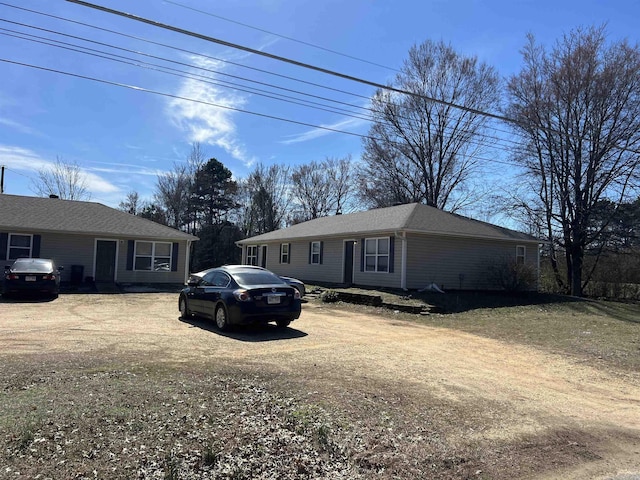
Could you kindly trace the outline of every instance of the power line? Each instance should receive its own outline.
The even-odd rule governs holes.
[[[315,71],[381,89],[426,100],[445,105],[475,114],[512,123],[518,123],[511,119],[502,115],[483,111],[409,91],[382,84],[350,75],[309,64],[278,55],[272,54],[238,44],[184,29],[106,7],[90,3],[83,0],[65,0],[68,2],[73,3],[150,25],[203,40],[268,58]]]
[[[393,71],[400,72],[400,70],[357,57],[320,46],[319,45],[304,41],[280,34],[261,28],[253,26],[231,19],[215,14],[179,3],[171,0],[162,0],[166,3],[172,4],[180,7],[213,17],[251,29],[259,31],[291,41],[308,46],[347,58]]]
[[[252,88],[248,90],[230,82],[218,81],[213,81],[208,77],[146,62],[138,63],[138,60],[57,40],[7,29],[2,30],[65,45],[69,45],[77,48],[71,48],[21,37],[15,37],[22,39],[60,48],[64,48],[73,51],[142,68],[146,68],[168,74],[237,90],[291,103],[332,113],[342,114],[367,121],[374,121],[373,117],[369,115],[365,117],[356,114],[352,111],[335,107],[325,108],[324,104],[299,99],[295,97],[269,92],[265,90]],[[124,48],[110,44],[30,25],[3,19],[1,21],[84,41],[135,54],[140,55],[205,71],[271,87],[343,105],[373,113],[373,109],[307,93],[228,74],[211,69],[169,59],[162,57]],[[484,137],[500,143],[504,142],[516,144],[516,141],[484,134]],[[474,139],[468,142],[480,146],[495,147]],[[132,61],[118,60],[110,57],[115,57]],[[487,126],[487,128],[501,131],[495,127]],[[88,52],[98,52],[98,55]],[[398,105],[388,102],[392,105]]]
[[[190,98],[149,89],[142,87],[107,80],[45,67],[12,60],[3,58],[0,58],[0,62],[3,62],[53,73],[82,79],[104,84],[165,97],[197,103],[256,116],[323,130],[337,133],[341,133],[356,137],[377,140],[375,137],[339,129],[285,118],[238,108]],[[488,159],[480,157],[473,157],[473,159],[502,164],[510,166],[517,166],[512,163],[502,161],[494,159]]]

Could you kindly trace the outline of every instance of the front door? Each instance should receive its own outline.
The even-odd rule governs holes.
[[[344,265],[343,276],[345,284],[350,285],[353,283],[353,263],[354,245],[354,241],[345,241],[344,244]]]
[[[116,256],[117,242],[110,240],[97,240],[96,247],[96,257],[95,280],[97,282],[114,282],[115,280]]]

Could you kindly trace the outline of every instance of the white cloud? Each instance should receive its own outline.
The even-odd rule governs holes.
[[[247,153],[244,145],[238,140],[236,125],[233,119],[234,112],[229,109],[240,108],[246,104],[248,98],[232,93],[227,89],[192,79],[186,79],[181,82],[176,95],[197,101],[190,101],[179,99],[172,99],[168,105],[168,112],[171,119],[177,126],[187,133],[189,141],[203,143],[218,146],[226,151],[235,158],[248,165],[253,161]],[[210,70],[219,70],[223,68],[223,62],[196,56],[191,56],[188,61],[198,66]],[[215,74],[206,73],[211,79],[215,79]],[[198,75],[203,75],[202,71],[198,70]],[[209,104],[220,105],[218,107]]]
[[[25,134],[37,134],[37,132],[30,127],[19,123],[9,119],[0,117],[0,125],[4,125]]]

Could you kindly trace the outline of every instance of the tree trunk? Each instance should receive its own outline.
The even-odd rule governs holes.
[[[569,278],[571,289],[570,293],[574,296],[582,297],[582,279],[583,261],[584,253],[582,248],[574,245],[569,253],[570,254],[572,267]]]

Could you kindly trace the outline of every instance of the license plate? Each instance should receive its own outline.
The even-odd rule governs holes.
[[[270,304],[279,304],[280,302],[280,297],[271,295],[272,296],[267,296],[267,303]]]
[[[38,279],[37,278],[36,276],[26,276],[25,279],[25,281],[30,282],[34,282]]]

